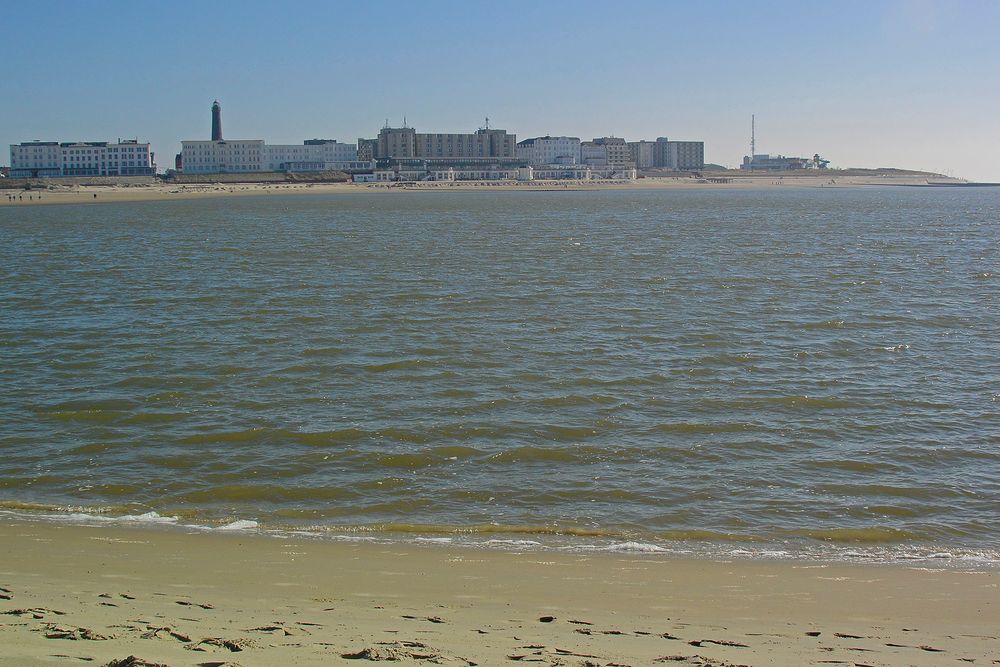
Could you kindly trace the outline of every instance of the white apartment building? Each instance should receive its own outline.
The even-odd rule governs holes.
[[[242,173],[268,171],[265,160],[263,140],[208,141],[187,141],[182,141],[182,158],[183,172],[187,174],[216,173]]]
[[[120,140],[116,142],[49,142],[33,141],[10,145],[11,176],[29,178],[67,176],[151,176],[155,174],[154,153],[150,151],[150,145],[133,140]]]
[[[607,164],[612,165],[621,165],[630,164],[634,162],[632,157],[631,150],[624,138],[614,137],[602,137],[593,139],[593,143],[605,146],[607,154]]]
[[[265,145],[265,155],[269,171],[318,171],[348,168],[358,168],[351,164],[357,162],[357,147],[352,144],[344,144],[333,140],[311,139],[300,145]],[[371,166],[368,162],[364,166]]]
[[[11,177],[46,177],[62,175],[62,154],[59,142],[48,142],[34,141],[10,145],[10,155]]]
[[[370,163],[357,164],[357,148],[351,144],[343,144],[333,140],[314,140],[306,140],[302,145],[269,145],[262,140],[210,141],[182,141],[181,159],[183,172],[187,174],[272,172],[279,171],[319,171],[370,167]]]
[[[596,166],[600,166],[609,165],[608,160],[607,147],[591,141],[581,143],[581,164]]]
[[[563,136],[558,137],[544,136],[524,140],[517,144],[517,158],[530,165],[575,165],[581,163],[581,142],[579,138]]]
[[[581,162],[587,165],[596,166],[619,165],[630,165],[634,163],[629,145],[623,138],[609,137],[600,137],[588,142],[581,142]]]

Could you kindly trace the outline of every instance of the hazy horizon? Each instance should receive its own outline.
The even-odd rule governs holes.
[[[834,6],[779,2],[766,5],[635,3],[612,8],[592,2],[468,6],[455,2],[427,2],[418,6],[298,3],[291,9],[258,2],[211,6],[182,2],[169,7],[110,2],[95,6],[62,3],[7,6],[7,104],[0,108],[1,163],[9,163],[8,144],[34,140],[105,140],[129,137],[151,142],[160,170],[170,167],[183,139],[209,139],[211,103],[222,102],[224,136],[290,144],[317,137],[353,143],[360,137],[373,137],[386,122],[428,132],[467,132],[489,123],[525,138],[548,134],[652,140],[659,136],[705,142],[705,161],[735,168],[750,149],[750,114],[757,114],[757,152],[809,156],[817,152],[837,167],[891,167],[932,171],[983,181],[1000,181],[1000,169],[992,153],[1000,143],[1000,93],[995,84],[1000,48],[991,34],[1000,23],[1000,5],[983,2],[845,2]]]

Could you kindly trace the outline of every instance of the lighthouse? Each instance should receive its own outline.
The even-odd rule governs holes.
[[[221,110],[221,105],[217,99],[212,106],[212,133],[211,137],[212,141],[223,141],[222,133]]]

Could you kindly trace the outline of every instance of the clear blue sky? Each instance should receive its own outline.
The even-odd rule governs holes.
[[[161,168],[170,166],[182,139],[209,138],[211,101],[221,100],[226,138],[262,138],[273,143],[297,143],[316,136],[350,142],[375,135],[386,119],[397,125],[404,118],[419,131],[473,131],[489,116],[492,124],[525,138],[545,134],[705,140],[707,161],[736,166],[749,149],[750,113],[757,114],[757,151],[808,156],[818,151],[836,166],[923,168],[981,180],[1000,181],[1000,1],[953,2],[914,0],[811,2],[521,1],[500,2],[231,2],[8,2],[2,11],[3,94],[0,98],[0,163],[8,163],[7,144],[28,140],[101,140],[132,136],[151,141]]]

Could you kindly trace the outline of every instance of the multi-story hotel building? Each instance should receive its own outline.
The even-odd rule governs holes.
[[[646,169],[652,167],[654,163],[653,156],[654,142],[642,140],[641,141],[631,142],[628,143],[631,154],[631,158],[638,169]]]
[[[200,141],[182,140],[181,161],[183,173],[241,173],[266,171],[263,140],[253,140],[217,141],[212,140]]]
[[[653,152],[653,166],[677,170],[699,170],[704,168],[704,142],[694,141],[671,141],[664,137],[658,137],[654,145]]]
[[[414,128],[405,127],[399,128],[384,127],[379,133],[375,147],[375,158],[516,158],[516,135],[509,134],[504,130],[482,128],[471,134],[451,133],[417,133]],[[358,140],[360,144],[370,140]]]
[[[581,163],[595,166],[604,165],[625,165],[633,163],[631,151],[628,144],[623,138],[609,137],[601,137],[581,144]]]
[[[581,163],[581,142],[579,138],[563,136],[558,137],[544,136],[524,140],[517,143],[517,157],[528,165],[575,165]]]
[[[116,142],[51,142],[33,141],[10,145],[11,176],[31,178],[69,176],[91,177],[96,176],[151,176],[155,174],[154,156],[148,143],[140,143],[136,140],[120,140]]]
[[[605,146],[607,154],[607,164],[612,165],[622,165],[629,164],[633,162],[631,150],[624,138],[612,137],[603,137],[592,140],[595,144]]]
[[[264,149],[268,170],[273,171],[316,171],[355,168],[350,164],[357,161],[357,150],[354,145],[341,143],[328,139],[305,140],[302,145],[264,145]]]

